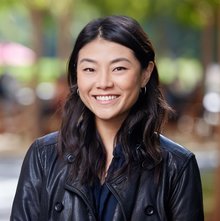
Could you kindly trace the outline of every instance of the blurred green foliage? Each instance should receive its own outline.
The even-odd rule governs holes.
[[[178,89],[183,93],[190,93],[202,79],[202,73],[203,75],[202,67],[198,60],[194,59],[181,58],[173,59],[167,57],[160,59],[158,62],[158,68],[160,75],[161,81],[165,84],[169,85],[178,80],[179,82]]]
[[[203,191],[203,198],[204,206],[205,220],[208,220],[208,217],[210,217],[213,211],[214,205],[215,202],[213,201],[215,200],[214,195],[214,189],[215,181],[214,177],[215,175],[213,171],[203,171],[201,174],[202,183]]]
[[[18,68],[8,67],[11,71],[15,71],[17,76],[22,76],[21,79],[29,79],[30,74],[20,74],[34,71],[33,75],[39,74],[38,79],[50,79],[58,75],[57,72],[63,72],[64,68],[53,68],[60,67],[61,60],[56,57],[57,35],[56,25],[61,18],[67,14],[71,14],[72,19],[69,27],[73,42],[80,29],[90,20],[95,17],[116,14],[121,14],[131,16],[139,20],[147,31],[156,48],[156,52],[158,56],[158,63],[160,67],[161,77],[165,84],[175,79],[176,74],[179,74],[181,79],[186,82],[191,82],[191,84],[185,83],[190,87],[200,80],[201,76],[201,65],[198,61],[200,58],[199,40],[198,42],[200,32],[213,15],[215,8],[220,4],[220,0],[147,0],[120,0],[64,0],[60,1],[54,0],[1,0],[0,5],[0,41],[16,41],[32,48],[34,26],[31,22],[31,14],[33,10],[40,12],[39,16],[43,16],[44,29],[42,29],[44,38],[41,46],[49,52],[45,55],[52,58],[41,58],[34,67]],[[177,66],[181,68],[177,71]],[[45,73],[41,75],[41,71]]]
[[[33,80],[37,80],[37,82],[53,82],[57,80],[61,75],[65,73],[66,67],[66,66],[65,62],[59,59],[55,58],[43,57],[36,63],[30,66],[15,66],[17,67],[11,66],[4,66],[0,67],[0,74],[7,73],[11,73],[17,79],[21,82],[25,84],[27,84],[33,81]]]

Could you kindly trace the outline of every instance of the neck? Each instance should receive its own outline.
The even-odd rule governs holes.
[[[96,127],[104,145],[106,152],[107,156],[106,157],[106,170],[108,170],[108,168],[112,160],[113,156],[113,151],[115,143],[114,143],[116,135],[118,131],[121,126],[121,122],[105,121],[97,119],[96,120]]]
[[[113,124],[112,122],[101,122],[97,120],[96,123],[96,127],[99,134],[101,138],[107,152],[108,152],[109,149],[112,150],[114,145],[114,140],[117,133],[120,127],[120,125]]]

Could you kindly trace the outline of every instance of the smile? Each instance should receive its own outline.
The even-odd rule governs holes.
[[[110,95],[108,96],[95,96],[96,100],[101,101],[108,101],[113,100],[117,98],[118,97],[114,95]]]

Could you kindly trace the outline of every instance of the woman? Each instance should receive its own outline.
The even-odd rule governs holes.
[[[68,72],[68,79],[70,87],[70,93],[65,105],[60,133],[50,134],[36,140],[28,151],[24,161],[12,209],[11,220],[32,220],[93,221],[97,220],[132,221],[142,221],[146,220],[159,221],[203,221],[203,213],[201,183],[198,167],[194,155],[189,151],[161,135],[161,128],[169,108],[160,91],[154,51],[148,38],[138,23],[131,18],[120,16],[111,16],[92,21],[82,30],[77,39],[69,61]]]

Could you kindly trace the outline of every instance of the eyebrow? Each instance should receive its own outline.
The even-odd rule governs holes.
[[[95,60],[87,58],[82,58],[84,59],[81,59],[79,63],[87,62],[96,63],[97,63]]]
[[[118,62],[125,61],[129,63],[130,63],[132,62],[128,59],[123,57],[119,58],[117,58],[112,60],[110,63],[111,64],[117,63]],[[97,63],[97,61],[89,58],[84,58],[79,61],[80,64],[84,62]]]

